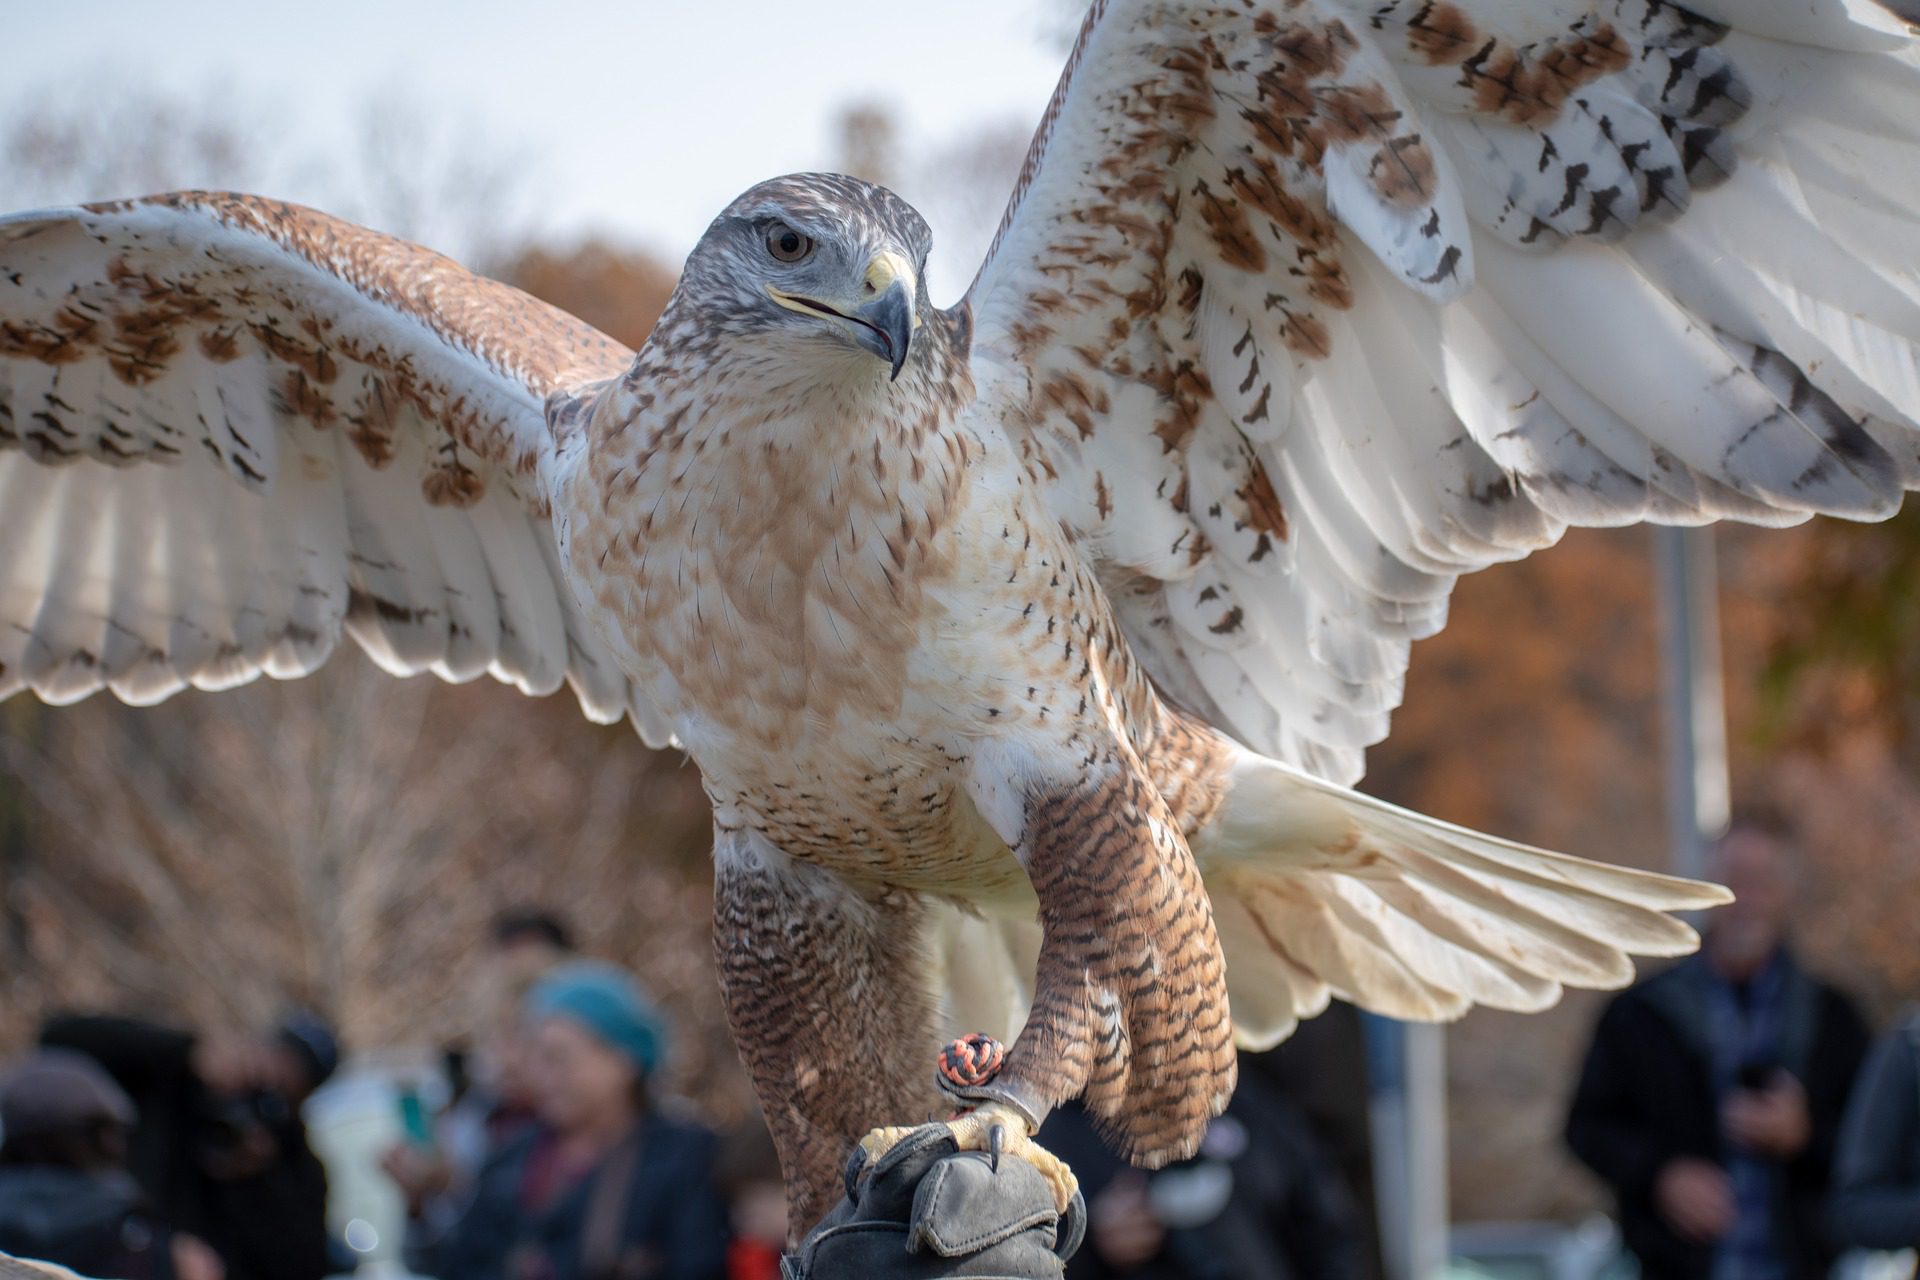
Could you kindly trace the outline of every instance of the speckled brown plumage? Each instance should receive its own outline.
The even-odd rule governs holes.
[[[996,1083],[1038,1116],[1076,1095],[1082,1097],[1120,1152],[1152,1167],[1193,1154],[1208,1121],[1224,1107],[1235,1082],[1235,1052],[1222,957],[1205,889],[1186,842],[1158,792],[1138,771],[1124,767],[1096,770],[1076,786],[1039,792],[1027,798],[1027,820],[1016,849],[1031,875],[1044,931],[1033,1010]]]
[[[355,288],[370,300],[413,318],[451,345],[475,354],[501,373],[522,377],[541,395],[624,371],[633,357],[632,351],[575,317],[508,285],[477,275],[440,253],[296,204],[233,192],[183,191],[148,198],[84,206],[89,212],[114,213],[145,205],[206,212],[227,226],[257,233]],[[139,277],[142,287],[157,294],[150,304],[168,310],[167,330],[178,336],[177,319],[207,323],[218,319],[218,305],[198,288],[198,280],[189,273],[166,281]],[[292,347],[318,362],[325,342]],[[302,321],[302,330],[330,326]]]
[[[915,894],[883,887],[852,891],[837,877],[785,856],[757,834],[716,830],[715,959],[729,1020],[787,1173],[790,1221],[797,1233],[818,1219],[839,1199],[850,1137],[882,1125],[931,1117],[939,1104],[930,1076],[935,1053],[934,994],[919,980],[922,910]]]
[[[535,473],[548,447],[545,399],[625,371],[633,353],[571,316],[422,248],[287,202],[229,193],[184,192],[4,220],[0,243],[0,453],[73,468],[66,483],[79,503],[99,484],[87,462],[162,468],[115,504],[125,519],[151,521],[146,564],[127,568],[111,620],[75,615],[57,583],[34,617],[34,638],[19,656],[0,651],[0,693],[28,685],[63,701],[105,686],[131,701],[152,702],[190,683],[218,689],[267,671],[287,677],[314,668],[348,630],[394,671],[434,670],[463,680],[485,669],[540,693],[572,680],[591,714],[603,719],[638,709],[638,696],[544,571],[548,494]],[[236,536],[188,555],[189,534],[164,531],[205,509]],[[215,581],[235,613],[206,612],[204,587],[171,576],[186,563]],[[208,504],[196,487],[205,467],[235,482],[232,500]],[[534,620],[562,612],[559,628]]]
[[[533,464],[529,453],[508,447],[509,432],[498,417],[397,350],[345,328],[302,295],[296,284],[262,277],[252,262],[207,252],[181,254],[165,265],[131,266],[133,243],[103,239],[105,278],[95,290],[68,298],[46,321],[0,320],[0,355],[64,365],[102,357],[117,380],[131,389],[156,383],[184,358],[223,364],[237,359],[244,339],[277,367],[270,375],[275,407],[320,429],[341,427],[371,466],[389,463],[402,405],[441,427],[448,435],[446,458],[421,480],[429,504],[471,505],[484,483],[461,456],[523,472]],[[182,192],[84,207],[87,213],[115,216],[148,208],[204,214],[236,232],[252,233],[351,287],[372,304],[390,308],[541,396],[625,371],[634,354],[590,326],[509,286],[473,274],[442,255],[298,205],[227,192]],[[183,446],[161,437],[141,443],[108,434],[93,437],[53,406],[11,434],[23,446],[48,459],[104,453],[124,461]],[[58,224],[8,237],[15,243],[68,231]]]
[[[1144,1161],[1185,1155],[1231,1088],[1232,1059],[1219,952],[1184,832],[1202,828],[1222,799],[1232,749],[1210,730],[1163,705],[1136,664],[1091,568],[1043,509],[1003,436],[967,416],[964,319],[929,312],[898,384],[797,381],[788,358],[690,306],[710,265],[700,259],[641,360],[579,423],[585,464],[558,490],[556,512],[568,561],[680,733],[701,767],[725,844],[821,869],[842,894],[826,909],[834,934],[787,938],[832,980],[726,957],[734,946],[763,955],[735,900],[751,891],[725,855],[722,959],[731,1011],[796,1180],[795,1214],[815,1213],[837,1184],[839,1161],[822,1135],[855,1113],[825,1093],[810,1103],[792,1091],[794,1043],[769,1032],[773,1026],[839,1026],[848,1044],[868,1044],[883,1019],[918,1046],[930,1028],[916,1006],[875,1011],[845,993],[869,989],[911,944],[912,895],[1027,911],[1037,892],[1047,943],[1036,987],[1040,1016],[1009,1052],[1007,1075],[1039,1116],[1077,1092],[1095,1069],[1099,1106]],[[878,1109],[924,1095],[933,1059],[917,1052],[903,1078],[886,1055],[871,1066],[890,1083]],[[1073,902],[1096,885],[1107,926],[1094,933],[1072,927]],[[874,933],[872,901],[898,904],[900,936]],[[1117,1021],[1117,1040],[1076,1012],[1096,996]],[[1132,972],[1151,949],[1166,948],[1159,981]],[[1173,1044],[1198,1026],[1207,1037],[1196,1054]],[[728,370],[717,387],[701,372],[703,359]],[[1004,809],[982,795],[1013,786]]]

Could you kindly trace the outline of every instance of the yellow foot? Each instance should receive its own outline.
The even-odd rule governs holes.
[[[1077,1178],[1063,1161],[1033,1141],[1023,1117],[1013,1109],[989,1102],[946,1123],[961,1151],[994,1152],[994,1129],[1000,1129],[998,1154],[1018,1156],[1033,1166],[1050,1185],[1057,1211],[1064,1214],[1078,1189]],[[872,1163],[915,1129],[896,1126],[873,1129],[860,1140],[860,1146]]]

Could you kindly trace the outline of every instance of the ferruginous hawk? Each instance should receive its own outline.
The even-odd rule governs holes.
[[[748,190],[706,231],[651,341],[636,355],[559,312],[428,252],[308,210],[250,196],[186,193],[0,219],[0,687],[64,703],[106,687],[130,702],[312,671],[346,632],[392,672],[497,677],[539,694],[569,682],[592,719],[631,717],[649,742],[679,741],[699,764],[715,808],[716,951],[731,1021],[789,1173],[796,1228],[833,1201],[850,1142],[938,1106],[929,1065],[947,1035],[984,1028],[1012,1041],[964,1135],[1024,1134],[1077,1093],[1142,1164],[1186,1155],[1234,1087],[1234,1044],[1272,1044],[1335,995],[1398,1018],[1451,1019],[1475,1003],[1522,1011],[1630,979],[1629,956],[1685,953],[1696,936],[1667,913],[1722,901],[1719,889],[1536,851],[1401,811],[1350,790],[1400,695],[1410,641],[1440,629],[1458,575],[1553,543],[1568,525],[1888,516],[1920,477],[1920,72],[1906,23],[1869,0],[1110,0],[1093,6],[975,285],[945,312],[926,297],[927,226],[895,195],[844,176],[790,175]]]

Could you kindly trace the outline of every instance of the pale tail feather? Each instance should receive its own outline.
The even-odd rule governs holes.
[[[1634,977],[1630,956],[1679,956],[1696,949],[1696,931],[1670,913],[1704,909],[1730,900],[1722,887],[1558,854],[1439,822],[1248,753],[1236,766],[1220,816],[1192,842],[1213,904],[1225,955],[1237,1037],[1248,1048],[1276,1044],[1334,995],[1387,1016],[1418,1020],[1452,1020],[1476,1004],[1517,1011],[1535,1011],[1556,1003],[1563,987],[1618,988]]]

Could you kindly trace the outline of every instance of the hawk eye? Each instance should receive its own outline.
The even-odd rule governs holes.
[[[812,239],[784,223],[774,221],[766,230],[766,245],[769,252],[776,260],[787,263],[799,262],[813,251],[814,243]]]

